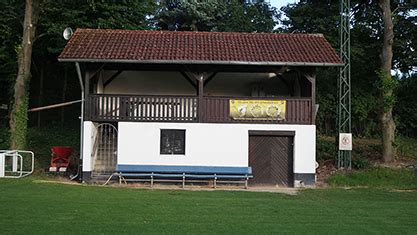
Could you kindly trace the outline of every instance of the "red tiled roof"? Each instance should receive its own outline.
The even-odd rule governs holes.
[[[91,29],[77,29],[58,58],[61,61],[110,62],[143,63],[207,63],[230,64],[260,64],[283,65],[315,65],[319,66],[332,65],[338,65],[343,64],[335,51],[321,34],[292,34],[258,33],[212,32],[187,32],[165,31],[123,30]]]

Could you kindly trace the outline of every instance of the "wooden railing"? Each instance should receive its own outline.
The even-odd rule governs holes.
[[[109,95],[95,94],[89,96],[86,103],[86,119],[98,121],[118,121],[165,122],[197,122],[198,105],[197,97],[177,96],[144,96],[122,95]]]
[[[244,122],[255,123],[271,123],[304,124],[312,124],[312,103],[311,98],[258,98],[252,97],[238,98],[234,98],[240,100],[244,99],[253,100],[259,99],[260,100],[286,100],[286,105],[285,120],[235,120],[230,117],[230,97],[204,97],[204,101],[203,105],[204,109],[204,122],[215,123],[240,123]]]
[[[92,94],[87,97],[86,104],[86,120],[99,121],[128,121],[151,122],[197,122],[199,121],[209,123],[270,123],[295,124],[312,124],[312,102],[311,98],[267,98],[247,97],[243,98],[217,97],[204,97],[202,104],[202,116],[199,120],[198,113],[198,96],[164,96],[120,95],[98,94]],[[286,100],[285,120],[235,120],[230,117],[230,99],[269,100]]]

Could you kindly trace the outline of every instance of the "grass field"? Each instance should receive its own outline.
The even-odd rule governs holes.
[[[386,188],[407,189],[415,187],[417,183],[416,177],[414,171],[414,169],[396,168],[377,167],[359,171],[347,172],[342,171],[337,173],[333,175],[328,179],[328,183],[333,186],[365,186],[381,188]]]
[[[62,233],[152,233],[266,233],[285,232],[308,233],[413,233],[417,230],[417,191],[401,191],[371,188],[341,189],[326,189],[304,190],[295,196],[271,193],[239,192],[224,191],[200,192],[181,190],[176,191],[73,185],[39,182],[37,178],[30,178],[16,180],[0,179],[0,230],[2,234]]]

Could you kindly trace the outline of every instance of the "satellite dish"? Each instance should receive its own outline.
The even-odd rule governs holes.
[[[65,40],[69,40],[73,34],[73,30],[69,27],[67,27],[63,32],[63,36]]]

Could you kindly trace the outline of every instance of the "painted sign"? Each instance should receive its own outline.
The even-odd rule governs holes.
[[[346,150],[351,151],[352,149],[352,134],[350,133],[340,133],[339,136],[339,150]]]
[[[286,104],[286,100],[230,100],[230,118],[237,120],[285,120]]]

